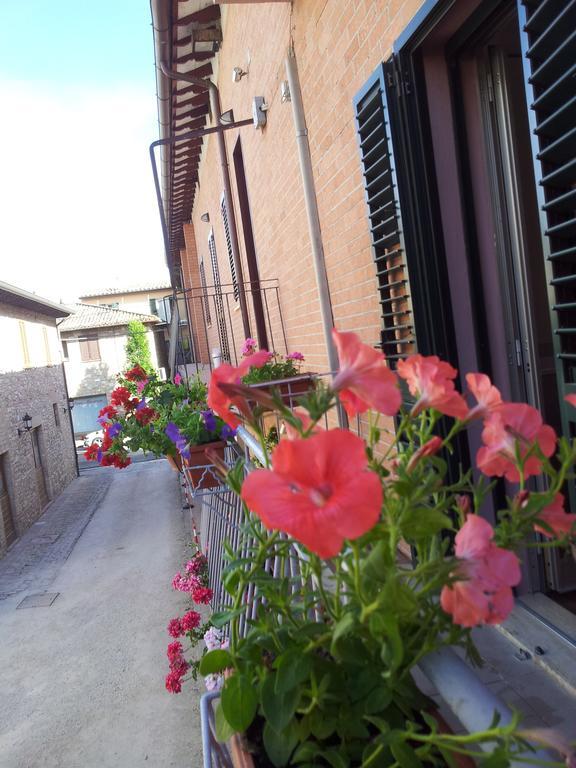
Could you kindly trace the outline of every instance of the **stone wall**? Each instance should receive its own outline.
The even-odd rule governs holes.
[[[32,417],[32,428],[38,428],[38,438],[48,500],[55,499],[76,476],[75,447],[72,439],[68,407],[66,390],[62,364],[38,367],[0,374],[0,450],[9,491],[14,524],[18,537],[43,513],[42,494],[38,486],[38,471],[35,464],[31,432],[25,432],[19,436],[18,429],[23,427],[22,416],[27,413]],[[6,546],[4,526],[0,519],[0,556],[4,553]]]

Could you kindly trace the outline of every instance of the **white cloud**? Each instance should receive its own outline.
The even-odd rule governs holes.
[[[87,289],[167,278],[160,225],[147,147],[157,135],[155,95],[149,90],[121,84],[112,89],[65,87],[52,88],[42,84],[0,80],[0,102],[3,106],[3,117],[0,123],[0,145],[2,153],[0,180],[0,279],[49,297],[71,299]]]

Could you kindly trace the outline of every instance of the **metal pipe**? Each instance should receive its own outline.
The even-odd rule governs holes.
[[[224,188],[224,198],[227,210],[230,235],[230,245],[239,288],[239,300],[245,337],[250,337],[251,333],[246,298],[243,287],[243,273],[239,250],[236,220],[233,203],[229,169],[226,147],[223,131],[219,130],[217,134],[218,149]],[[162,73],[167,77],[174,80],[179,80],[208,89],[212,117],[216,126],[220,127],[221,110],[219,92],[217,86],[209,79],[198,78],[184,73],[169,69],[162,60],[159,65]]]
[[[309,143],[296,60],[293,49],[289,51],[285,64],[290,92],[299,158],[313,259],[319,298],[322,323],[330,370],[337,371],[339,366],[337,353],[332,338],[332,330],[334,323],[321,231]],[[345,412],[339,407],[338,414],[340,426],[348,426]]]

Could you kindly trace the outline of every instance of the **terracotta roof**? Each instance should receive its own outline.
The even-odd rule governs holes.
[[[146,324],[161,322],[157,316],[137,313],[123,310],[100,306],[85,304],[76,304],[71,307],[73,313],[59,324],[59,328],[61,332],[65,332],[92,328],[122,326],[131,321],[136,320]]]
[[[158,290],[171,290],[172,287],[169,281],[166,280],[162,281],[160,280],[155,282],[122,288],[112,287],[114,288],[104,288],[98,291],[93,291],[89,293],[82,294],[79,298],[81,299],[103,297],[101,296],[120,295],[142,292],[146,292]]]

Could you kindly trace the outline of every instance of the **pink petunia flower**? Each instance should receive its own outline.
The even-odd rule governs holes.
[[[301,352],[297,351],[294,351],[286,356],[286,359],[295,361],[302,362],[305,360],[304,356]]]
[[[476,373],[469,373],[465,375],[469,390],[476,400],[478,404],[472,408],[467,415],[467,420],[471,420],[477,418],[486,418],[492,413],[498,410],[502,403],[502,398],[500,392],[492,383],[489,377],[484,374]]]
[[[416,354],[398,362],[398,375],[407,381],[410,393],[418,399],[412,410],[412,414],[416,415],[425,408],[432,408],[443,414],[459,419],[464,419],[468,412],[468,407],[462,395],[455,390],[454,379],[457,374],[456,369],[436,356],[424,356]]]
[[[182,376],[178,373],[176,373],[173,380],[175,385],[179,386],[181,384],[182,380]]]
[[[209,382],[207,403],[211,410],[223,419],[233,429],[239,426],[241,422],[240,417],[230,409],[234,406],[245,416],[249,416],[250,412],[245,399],[240,396],[231,396],[224,393],[219,387],[220,383],[240,384],[242,376],[247,374],[252,367],[260,368],[267,363],[271,355],[268,351],[262,350],[242,360],[239,366],[235,367],[228,364],[222,364],[213,371]]]
[[[371,529],[379,519],[383,496],[381,482],[376,474],[368,471],[367,459],[363,440],[346,430],[335,429],[320,432],[307,439],[282,440],[272,454],[272,470],[257,470],[249,474],[243,484],[241,496],[248,506],[262,521],[267,528],[281,530],[292,536],[321,557],[332,557],[340,551],[345,539],[355,539]]]
[[[469,514],[465,523],[455,537],[455,554],[459,561],[455,574],[462,579],[443,587],[440,599],[443,610],[452,615],[454,623],[467,628],[483,624],[498,624],[505,620],[513,607],[513,596],[512,587],[517,585],[521,579],[519,560],[514,553],[496,546],[492,541],[494,534],[493,528],[487,521],[475,514]]]
[[[526,457],[527,452],[537,445],[544,456],[549,457],[554,453],[556,442],[556,435],[552,427],[544,424],[538,410],[526,404],[518,403],[503,403],[485,422],[482,438],[484,445],[477,453],[477,466],[486,476],[503,476],[511,482],[518,482],[520,477],[515,461],[516,445],[522,458]],[[541,474],[542,462],[538,456],[532,455],[524,462],[524,477]]]
[[[572,533],[576,534],[576,514],[567,513],[564,508],[564,497],[562,493],[557,493],[554,498],[553,502],[542,510],[538,515],[539,519],[548,525],[552,532],[537,523],[534,526],[535,530],[550,538],[554,537],[561,538]]]
[[[257,347],[257,343],[255,339],[251,338],[247,338],[244,342],[241,349],[241,354],[243,357],[247,357],[251,355],[256,351]]]
[[[564,400],[574,407],[576,407],[576,394],[569,394],[564,397]]]
[[[333,381],[332,388],[339,394],[340,399],[350,418],[371,409],[389,416],[395,415],[400,407],[401,395],[396,375],[389,369],[384,354],[361,342],[360,338],[354,333],[339,332],[333,328],[332,335],[339,355],[340,369]]]

